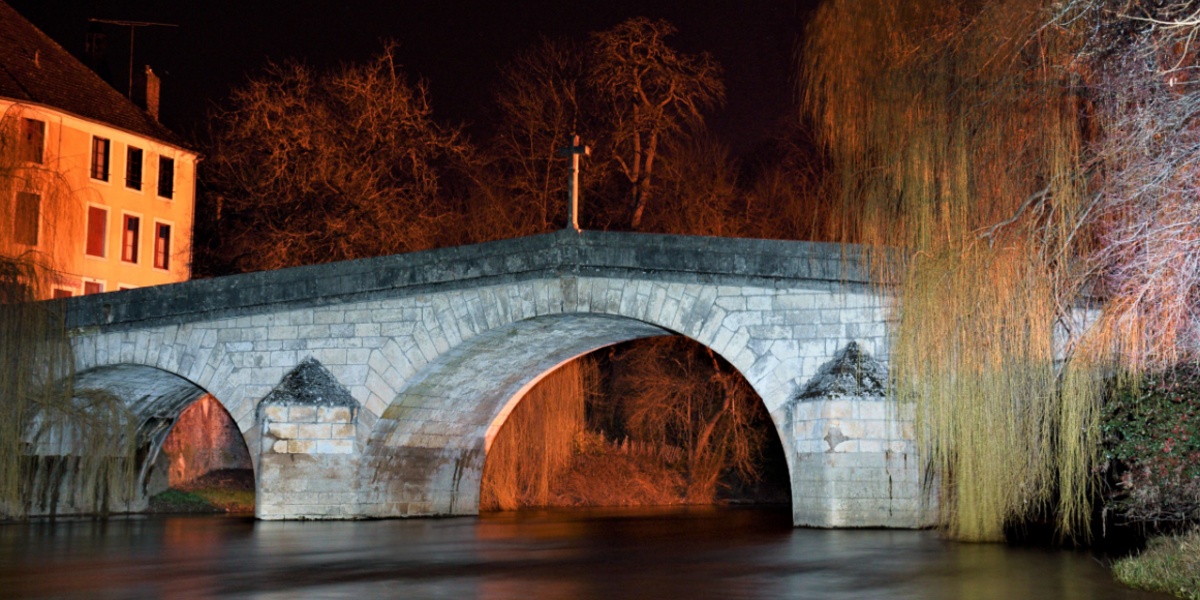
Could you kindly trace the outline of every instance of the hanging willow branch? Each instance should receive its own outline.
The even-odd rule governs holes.
[[[1084,290],[1086,270],[1077,263],[1091,237],[1076,235],[1088,198],[1083,185],[1080,103],[1067,63],[1076,42],[1066,29],[1044,26],[1048,17],[1040,0],[892,2],[880,0],[836,0],[823,4],[812,23],[804,56],[804,100],[840,175],[844,210],[861,218],[860,239],[873,248],[907,248],[880,281],[897,281],[900,311],[892,339],[891,373],[897,398],[916,405],[919,444],[940,479],[941,522],[952,537],[968,540],[1001,540],[1005,527],[1053,510],[1064,533],[1079,532],[1090,512],[1088,480],[1095,460],[1095,427],[1104,353],[1089,347],[1062,361],[1053,336],[1057,323],[1077,321],[1073,309]]]
[[[0,118],[0,378],[0,519],[63,509],[101,511],[132,498],[137,422],[118,398],[97,391],[78,392],[72,388],[74,361],[63,322],[62,303],[35,301],[48,296],[62,276],[52,257],[71,255],[73,216],[79,212],[79,200],[60,168],[59,158],[46,152],[33,161],[18,132],[28,118],[37,117],[15,106]],[[28,228],[29,203],[19,211],[15,204],[22,195],[26,203],[35,198],[32,233]]]

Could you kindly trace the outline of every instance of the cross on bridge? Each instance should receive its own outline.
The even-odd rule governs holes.
[[[568,218],[569,226],[576,231],[580,231],[579,220],[579,156],[590,156],[591,148],[581,144],[580,135],[573,135],[571,146],[559,149],[557,156],[570,158],[568,185],[568,195],[569,211]]]

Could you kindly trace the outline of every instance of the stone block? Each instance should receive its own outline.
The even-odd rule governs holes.
[[[313,453],[316,447],[316,442],[311,440],[287,440],[287,449],[288,453],[297,454],[309,454]]]
[[[854,405],[851,400],[837,399],[829,399],[822,403],[820,417],[826,419],[852,419],[854,416]]]
[[[296,423],[312,423],[316,421],[316,407],[310,406],[291,406],[289,409],[289,421]]]
[[[298,425],[290,423],[269,423],[267,432],[270,436],[284,440],[293,439],[300,437],[298,433]]]
[[[354,440],[340,439],[338,440],[322,440],[317,442],[316,453],[325,454],[352,454],[354,451]]]
[[[352,418],[351,409],[348,407],[318,407],[318,413],[317,420],[321,423],[332,423],[339,424],[350,423]]]
[[[331,430],[331,424],[302,424],[298,425],[297,439],[310,440],[321,440],[330,438]]]
[[[264,413],[263,413],[267,420],[271,422],[285,422],[290,420],[289,415],[289,407],[280,405],[271,405],[264,408]]]

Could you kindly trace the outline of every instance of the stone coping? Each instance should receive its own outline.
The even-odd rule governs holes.
[[[278,310],[417,294],[432,291],[508,282],[538,276],[600,275],[645,278],[649,273],[662,280],[727,284],[753,283],[792,287],[799,281],[861,286],[869,283],[857,247],[830,243],[612,232],[563,230],[541,235],[411,253],[243,274],[50,301],[64,303],[68,329],[99,327],[108,330],[169,323],[183,323]]]

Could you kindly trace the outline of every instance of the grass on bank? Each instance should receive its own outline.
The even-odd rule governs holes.
[[[251,469],[224,469],[208,473],[196,479],[169,489],[151,499],[150,512],[161,513],[253,513],[255,506],[254,475]]]
[[[150,512],[161,513],[243,513],[254,512],[254,491],[211,489],[185,490],[172,488],[151,498]]]
[[[1114,563],[1113,572],[1118,581],[1135,588],[1169,593],[1188,600],[1200,600],[1200,528],[1188,533],[1154,538],[1140,554],[1122,559]]]

